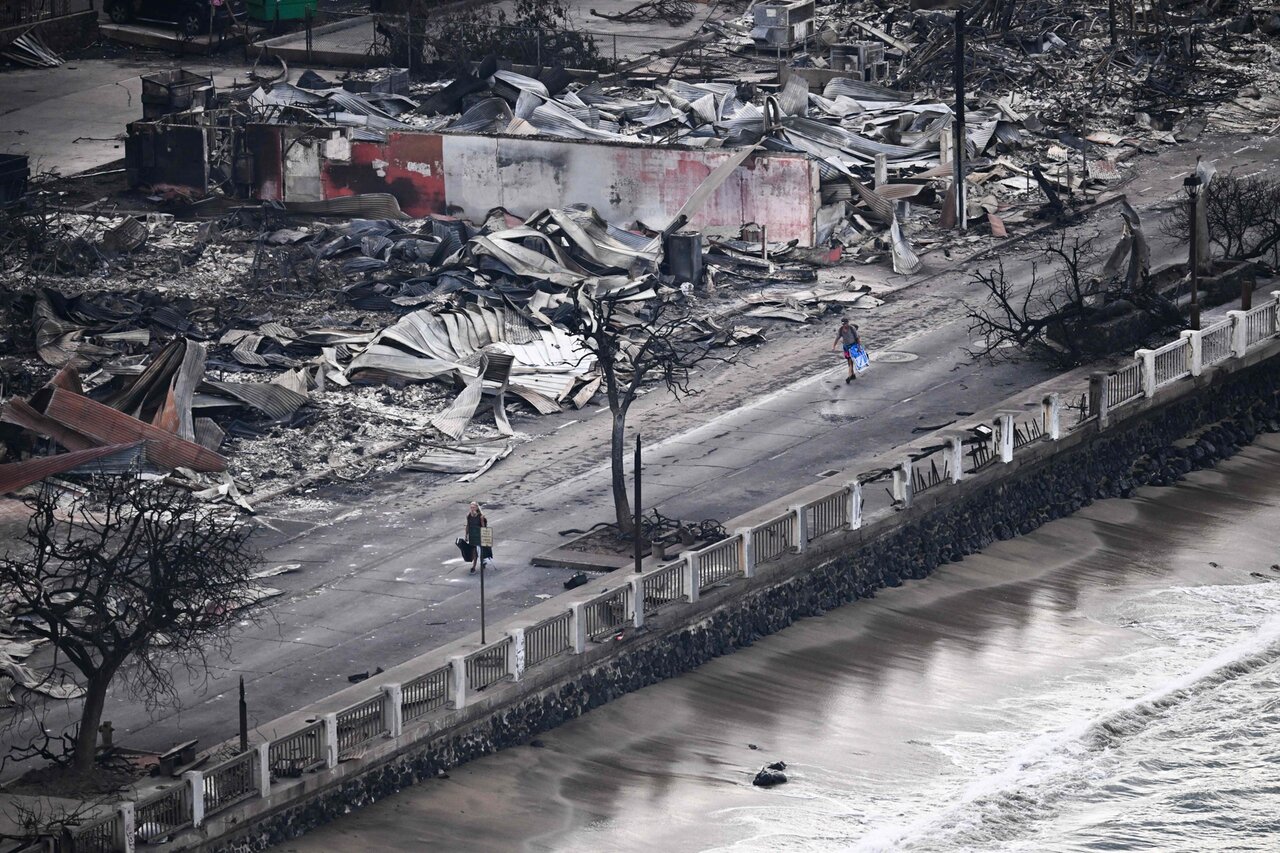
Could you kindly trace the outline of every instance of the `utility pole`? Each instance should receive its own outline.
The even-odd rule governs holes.
[[[963,8],[957,8],[955,13],[954,84],[956,101],[955,106],[953,160],[953,183],[955,198],[957,227],[962,231],[967,230],[964,176],[964,164],[966,139],[965,122],[965,87],[964,42],[965,13]]]
[[[641,437],[637,433],[634,460],[634,514],[633,535],[634,557],[634,571],[638,573],[642,572],[642,540],[641,525],[642,513],[641,504],[642,486]]]
[[[1198,273],[1199,261],[1198,240],[1198,200],[1201,187],[1200,176],[1194,172],[1184,179],[1184,189],[1188,197],[1188,210],[1190,221],[1190,249],[1189,253],[1191,284],[1191,299],[1189,309],[1191,330],[1200,331],[1200,307],[1198,297]]]
[[[245,694],[245,688],[243,674],[239,679],[239,728],[240,750],[243,753],[248,751],[248,737],[247,706]]]

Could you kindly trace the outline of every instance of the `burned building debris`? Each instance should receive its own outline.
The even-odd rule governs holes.
[[[23,285],[8,297],[0,464],[13,484],[46,467],[145,463],[206,496],[251,505],[253,497],[312,469],[374,470],[383,452],[423,470],[482,472],[518,443],[520,418],[588,405],[600,389],[599,371],[561,321],[572,290],[584,283],[634,302],[678,298],[698,307],[699,334],[709,345],[732,347],[758,340],[771,322],[803,322],[827,310],[873,309],[879,298],[846,275],[820,276],[833,263],[882,265],[905,277],[925,268],[929,250],[1020,235],[1038,221],[1066,218],[1120,186],[1135,156],[1196,138],[1207,125],[1243,133],[1280,130],[1276,26],[1243,8],[1090,3],[1076,9],[1045,1],[976,4],[958,20],[950,9],[883,7],[877,4],[768,0],[729,17],[709,15],[687,45],[601,71],[471,57],[472,62],[345,73],[280,68],[216,91],[210,78],[181,69],[144,80],[143,114],[128,127],[125,164],[129,184],[152,210],[34,205],[6,216],[9,244],[0,273]],[[697,16],[689,3],[636,3],[633,17],[684,23]],[[967,45],[958,69],[953,50],[958,29]]]

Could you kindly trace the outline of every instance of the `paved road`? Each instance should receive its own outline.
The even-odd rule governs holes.
[[[589,410],[521,421],[516,426],[537,437],[474,484],[458,484],[436,475],[402,475],[377,482],[321,488],[263,518],[271,562],[302,567],[273,581],[287,593],[270,607],[265,623],[245,626],[235,645],[234,661],[218,667],[206,693],[198,685],[184,690],[184,710],[149,719],[143,710],[116,696],[107,709],[120,742],[156,750],[197,735],[206,747],[235,733],[235,675],[246,676],[252,722],[269,720],[347,685],[346,675],[394,665],[478,627],[478,588],[451,543],[460,533],[467,500],[483,500],[498,540],[498,570],[488,576],[488,615],[495,621],[560,590],[565,571],[533,568],[527,559],[562,540],[557,531],[609,518],[606,409]],[[697,378],[703,394],[677,403],[661,392],[645,396],[633,410],[632,423],[652,438],[646,454],[646,503],[673,517],[725,519],[818,480],[823,472],[910,441],[913,427],[936,427],[962,413],[989,406],[1048,377],[1045,370],[1025,365],[968,365],[963,349],[969,340],[963,302],[975,294],[963,271],[952,268],[920,281],[865,317],[862,332],[872,351],[908,352],[914,360],[877,363],[865,378],[845,386],[843,365],[829,349],[835,326],[794,330],[731,366],[717,366]],[[1175,152],[1128,188],[1149,203],[1173,194],[1195,152]],[[1003,259],[1008,274],[1027,280],[1030,253]],[[1114,233],[1114,209],[1097,214],[1104,233]],[[1156,262],[1175,248],[1157,243]],[[1077,229],[1087,235],[1098,228],[1093,220]],[[1255,151],[1259,163],[1274,151]]]

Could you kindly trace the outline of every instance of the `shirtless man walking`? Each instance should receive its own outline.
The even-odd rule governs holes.
[[[857,326],[851,324],[849,318],[843,318],[832,347],[833,352],[837,347],[843,352],[848,368],[848,375],[845,381],[846,385],[857,378],[852,355],[850,351],[851,347],[860,344],[860,338],[858,333]]]

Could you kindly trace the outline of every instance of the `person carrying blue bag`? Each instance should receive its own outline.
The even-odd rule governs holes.
[[[869,368],[869,356],[861,343],[857,326],[850,323],[849,318],[844,317],[832,347],[833,352],[838,346],[843,353],[848,366],[848,376],[845,380],[846,384],[858,378],[859,373]]]

